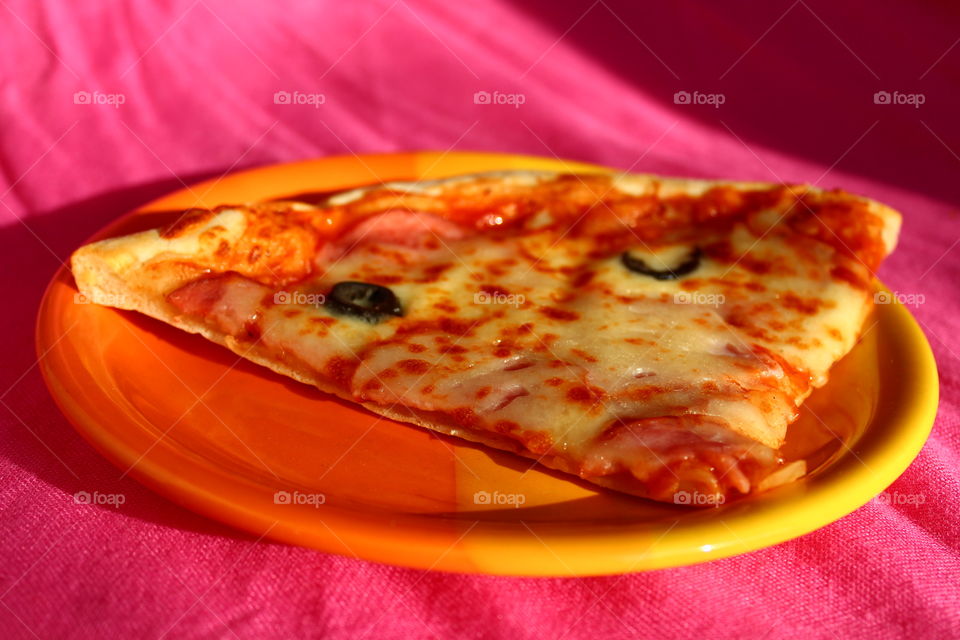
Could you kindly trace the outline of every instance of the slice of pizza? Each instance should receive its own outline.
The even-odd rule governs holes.
[[[320,205],[280,202],[187,211],[168,227],[88,244],[72,255],[72,267],[80,291],[93,300],[140,312],[223,345],[246,358],[388,417],[519,454],[602,486],[662,501],[673,501],[678,492],[701,493],[700,505],[759,491],[803,475],[803,462],[784,464],[778,452],[802,402],[855,343],[873,303],[874,271],[895,245],[901,216],[886,206],[847,193],[802,186],[700,181],[634,175],[503,172],[416,183],[393,183],[336,194]]]

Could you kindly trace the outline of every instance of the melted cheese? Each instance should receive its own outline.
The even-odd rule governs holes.
[[[328,291],[338,281],[386,282],[402,303],[405,317],[375,325],[330,313],[324,306],[303,307],[296,322],[282,321],[289,307],[270,307],[263,323],[273,328],[262,339],[306,356],[311,365],[322,371],[331,357],[361,360],[348,384],[356,399],[388,405],[398,403],[427,411],[468,412],[476,426],[496,431],[498,423],[529,426],[532,418],[562,452],[583,453],[597,435],[616,422],[687,413],[715,417],[735,432],[776,448],[809,386],[789,379],[777,360],[753,353],[756,344],[773,351],[820,381],[833,360],[848,349],[862,318],[863,292],[824,273],[815,278],[797,272],[782,240],[772,236],[757,243],[750,254],[770,258],[782,274],[760,277],[740,265],[731,265],[704,258],[696,272],[678,280],[658,280],[627,270],[617,256],[591,261],[589,243],[570,240],[558,243],[555,233],[546,232],[491,243],[482,237],[446,241],[433,250],[408,251],[399,246],[388,252],[382,244],[358,247],[332,264],[320,265],[322,276],[303,285],[301,293]],[[814,313],[783,305],[786,294],[817,308]],[[738,245],[757,242],[750,234],[737,229],[730,238]],[[734,326],[727,319],[745,312],[752,315],[748,327]],[[591,281],[577,285],[572,274],[592,273]],[[839,339],[833,339],[827,327],[838,329]],[[437,320],[452,319],[452,328]]]

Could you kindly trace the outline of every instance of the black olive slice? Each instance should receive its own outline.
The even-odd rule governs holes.
[[[626,268],[634,272],[649,276],[659,280],[671,280],[679,278],[693,272],[699,267],[702,253],[699,247],[695,247],[684,260],[677,266],[671,269],[660,270],[654,269],[647,265],[642,259],[631,256],[629,251],[624,252],[621,257],[621,261]]]
[[[370,323],[378,323],[386,316],[402,316],[402,310],[396,295],[387,287],[369,283],[354,281],[344,281],[336,284],[325,298],[324,306],[336,314],[353,316]]]

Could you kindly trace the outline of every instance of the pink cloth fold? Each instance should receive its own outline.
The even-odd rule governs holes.
[[[958,213],[960,32],[957,6],[929,1],[874,4],[805,0],[752,3],[514,2],[452,3],[436,0],[282,3],[195,0],[116,3],[9,0],[0,3],[0,117],[0,235],[4,349],[0,386],[0,626],[6,637],[395,637],[960,638],[960,426],[960,303],[960,217]],[[157,195],[226,171],[316,156],[430,148],[497,150],[568,158],[666,174],[810,182],[866,194],[905,213],[901,247],[880,272],[893,291],[922,300],[913,310],[928,336],[941,368],[942,402],[932,436],[916,461],[888,492],[917,498],[905,504],[874,502],[817,532],[766,550],[698,566],[599,579],[518,579],[429,573],[380,565],[254,540],[175,506],[118,473],[74,432],[53,404],[35,365],[32,328],[43,286],[72,249],[108,221]],[[75,504],[76,491],[123,494],[126,503],[112,508]]]

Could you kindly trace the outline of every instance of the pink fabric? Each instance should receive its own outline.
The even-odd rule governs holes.
[[[960,244],[960,121],[958,11],[955,4],[930,0],[863,3],[808,0],[738,3],[545,2],[404,0],[363,3],[196,0],[119,3],[6,0],[0,3],[0,116],[0,228],[4,345],[0,418],[0,624],[4,637],[566,637],[680,637],[944,638],[960,636],[960,474],[960,365]],[[906,214],[902,245],[880,274],[894,291],[926,297],[915,310],[940,361],[941,410],[928,445],[890,491],[922,497],[922,504],[871,504],[822,530],[776,547],[700,566],[596,579],[516,579],[438,574],[383,566],[252,539],[173,505],[119,474],[74,432],[53,405],[34,364],[32,326],[43,287],[63,259],[90,233],[134,206],[187,183],[231,170],[322,155],[420,149],[490,149],[574,158],[643,171],[762,180],[808,181],[862,193],[889,203]],[[127,502],[117,509],[78,505],[70,497],[79,490],[123,493]],[[274,104],[278,90],[306,104]],[[474,104],[479,91],[489,92],[491,104]]]

